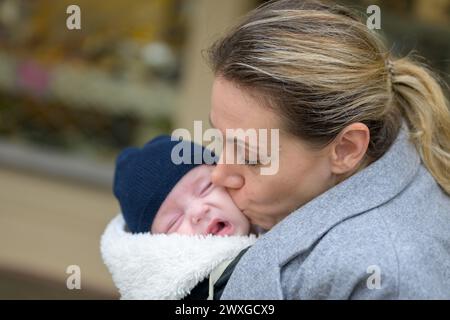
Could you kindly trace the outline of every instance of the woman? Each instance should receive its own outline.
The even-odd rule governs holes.
[[[208,56],[215,78],[212,94],[211,124],[223,132],[231,128],[279,128],[279,169],[276,175],[259,175],[260,164],[239,165],[220,162],[212,173],[213,183],[226,187],[237,205],[254,224],[268,230],[243,256],[237,265],[222,295],[221,299],[366,299],[450,298],[450,112],[442,89],[429,71],[410,57],[396,58],[384,47],[383,41],[350,11],[342,7],[304,1],[283,0],[269,3],[249,13],[242,22],[210,48]]]

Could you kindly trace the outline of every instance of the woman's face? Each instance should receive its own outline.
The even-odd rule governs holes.
[[[320,151],[312,151],[297,138],[285,132],[281,129],[279,116],[272,110],[261,105],[260,101],[235,85],[231,82],[218,76],[214,81],[212,93],[212,106],[210,114],[211,125],[221,131],[226,139],[226,129],[236,129],[241,128],[245,130],[252,128],[257,129],[279,129],[278,172],[272,175],[261,175],[259,165],[230,163],[224,159],[228,143],[224,143],[223,151],[220,162],[213,168],[212,180],[215,185],[227,188],[228,192],[239,209],[249,218],[250,222],[268,230],[277,223],[292,212],[331,187],[335,184],[335,177],[332,173],[327,148]],[[266,150],[272,150],[269,144]]]
[[[210,165],[200,165],[189,171],[173,188],[162,204],[155,217],[150,230],[153,233],[175,233],[191,235],[196,234],[204,235],[208,234],[217,235],[246,235],[249,233],[250,225],[248,220],[236,206],[230,197],[225,188],[211,184],[211,173],[214,167]]]

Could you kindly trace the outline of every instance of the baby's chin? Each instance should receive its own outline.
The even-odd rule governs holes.
[[[250,222],[244,214],[240,211],[239,210],[240,215],[233,221],[231,221],[231,225],[232,223],[234,227],[234,230],[233,235],[240,236],[244,235],[248,235],[250,232],[251,226]]]
[[[250,224],[247,222],[243,222],[241,223],[235,223],[233,226],[233,232],[229,235],[234,236],[244,236],[249,234],[250,230]]]

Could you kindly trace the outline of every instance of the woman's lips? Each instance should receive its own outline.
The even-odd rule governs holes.
[[[234,226],[230,223],[227,221],[222,220],[218,219],[213,219],[209,225],[208,224],[207,232],[205,233],[209,234],[223,236],[228,235],[232,235],[234,231]]]

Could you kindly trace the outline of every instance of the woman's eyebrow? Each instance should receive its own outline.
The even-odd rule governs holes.
[[[238,139],[235,137],[227,137],[228,144],[229,143],[235,145],[242,148],[243,146],[244,150],[246,150],[250,152],[254,152],[258,153],[258,148],[257,143],[256,141],[256,145],[251,144],[246,141],[239,139]]]
[[[238,140],[237,137],[226,137],[226,141],[227,139],[228,143],[237,144],[242,146],[247,149],[251,151],[254,151],[255,148],[254,147],[250,147],[247,141]],[[211,113],[209,113],[208,116],[209,125],[213,128],[216,128],[213,122],[212,123]]]

